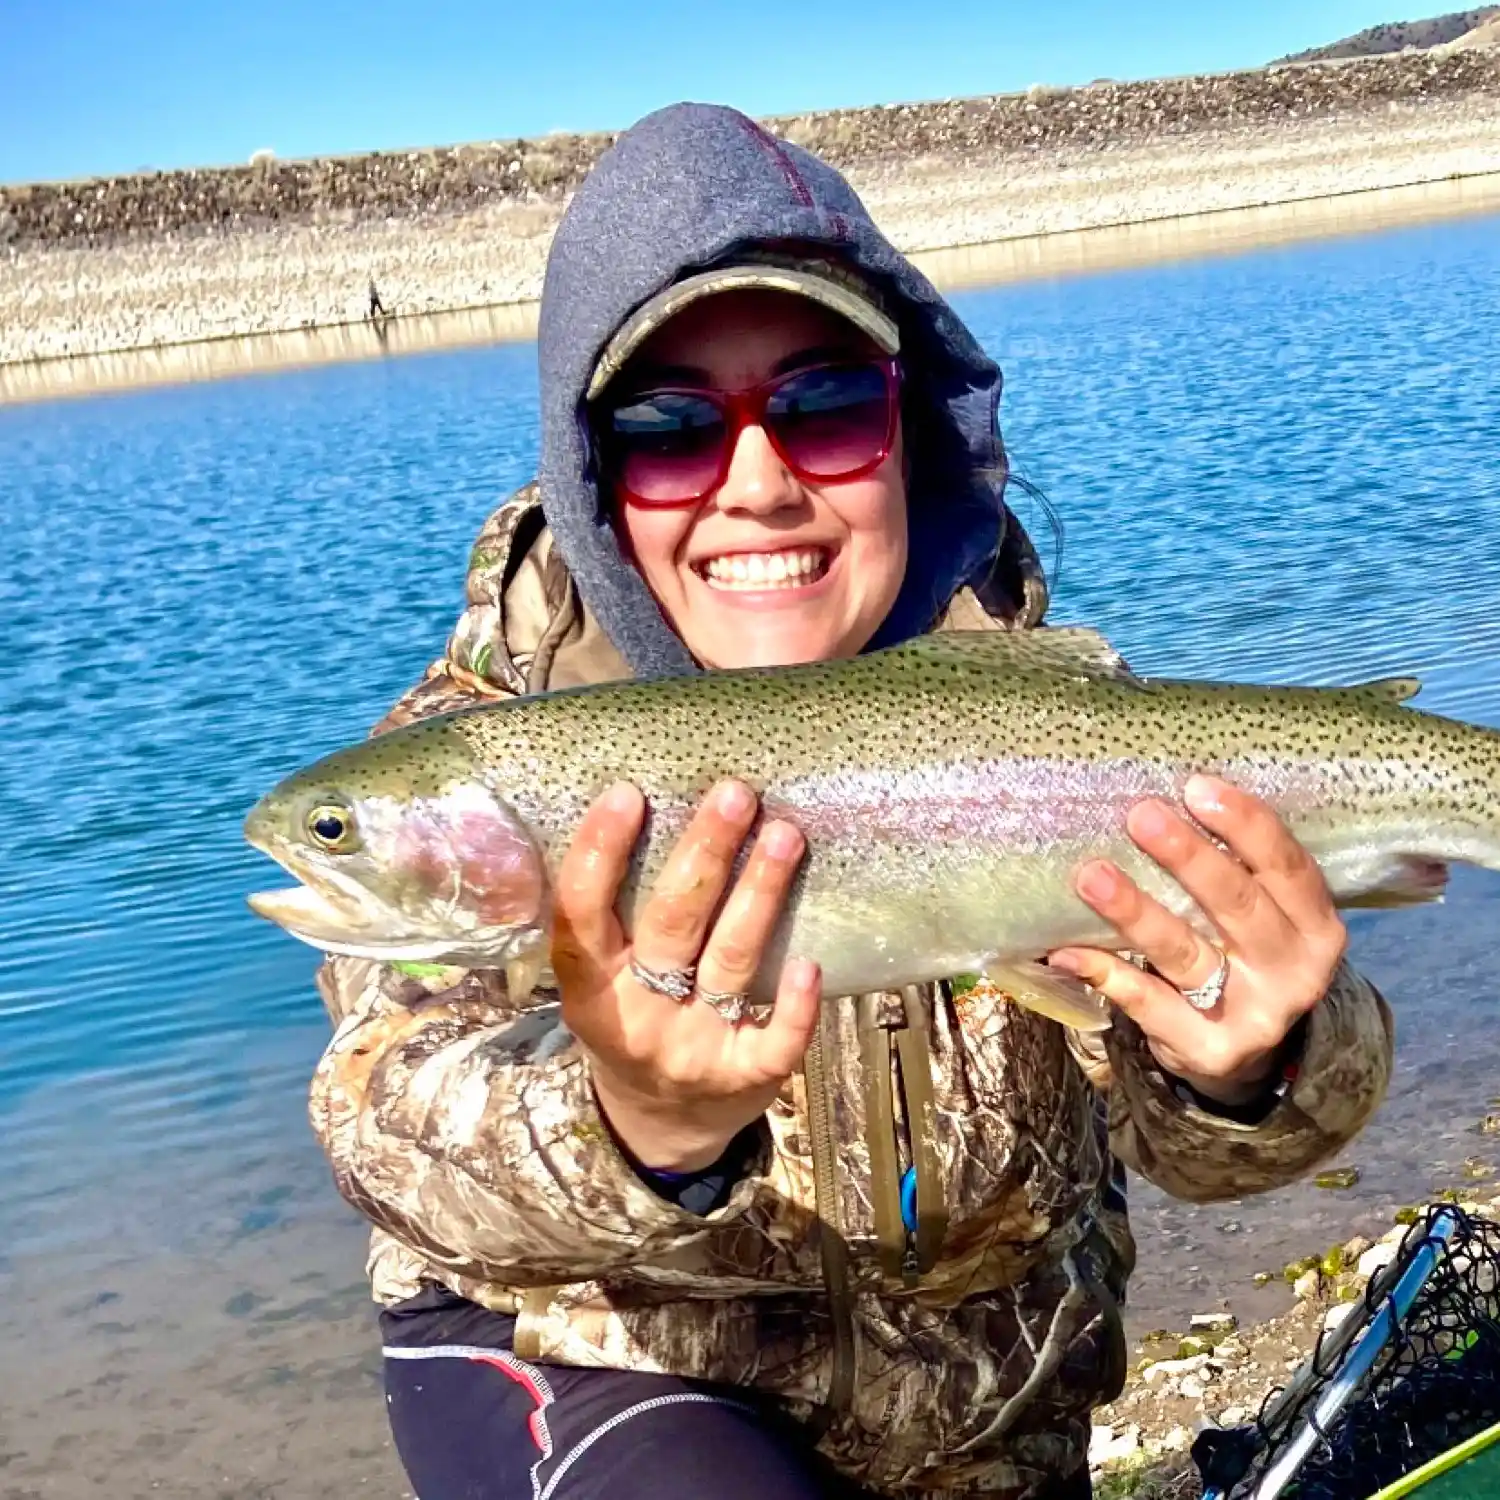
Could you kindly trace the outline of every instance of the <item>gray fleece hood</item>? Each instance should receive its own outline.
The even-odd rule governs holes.
[[[649,115],[620,137],[580,186],[556,232],[545,276],[538,341],[542,427],[540,483],[544,516],[584,603],[634,671],[645,676],[694,670],[694,662],[618,545],[598,483],[584,396],[600,356],[619,327],[646,301],[684,277],[756,252],[831,260],[851,268],[877,293],[901,331],[904,426],[911,478],[908,487],[910,559],[902,591],[871,646],[890,645],[929,630],[959,587],[987,574],[1008,533],[1020,531],[1002,503],[1007,463],[996,425],[1001,373],[933,287],[879,232],[855,193],[833,168],[794,145],[776,139],[740,112],[717,106],[681,103]]]

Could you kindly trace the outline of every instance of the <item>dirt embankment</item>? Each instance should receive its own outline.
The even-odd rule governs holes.
[[[1077,89],[1035,88],[1023,94],[806,114],[769,121],[771,128],[845,168],[931,157],[983,160],[1077,150],[1111,152],[1146,143],[1184,140],[1205,130],[1376,114],[1393,103],[1410,104],[1500,91],[1500,51],[1481,48],[1450,53],[1404,53],[1315,66],[1282,66],[1242,73],[1124,83],[1103,81]],[[556,136],[302,161],[259,160],[251,165],[0,187],[0,243],[13,247],[108,244],[115,240],[334,220],[410,218],[563,195],[579,181],[613,138],[610,134]]]
[[[1410,48],[1427,49],[1452,45],[1488,45],[1490,40],[1485,31],[1486,23],[1500,15],[1500,7],[1487,6],[1416,21],[1377,24],[1337,42],[1290,55],[1281,62],[1315,61],[1370,56],[1400,52]]]

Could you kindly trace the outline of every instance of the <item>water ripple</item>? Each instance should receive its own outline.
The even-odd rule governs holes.
[[[327,1024],[310,982],[314,955],[250,916],[243,898],[270,870],[238,837],[242,812],[281,773],[358,736],[437,652],[461,601],[462,566],[477,525],[536,461],[534,349],[512,346],[0,411],[0,645],[7,664],[0,699],[8,740],[0,784],[0,1122],[15,1183],[6,1213],[96,1184],[121,1160],[193,1144],[204,1183],[226,1175],[247,1150],[306,1149],[301,1100]],[[1499,240],[1494,222],[1475,222],[959,296],[961,310],[1008,371],[1003,423],[1016,465],[1053,497],[1069,533],[1055,617],[1098,624],[1143,671],[1327,683],[1413,671],[1424,678],[1423,706],[1500,725],[1500,369]],[[1477,971],[1442,1002],[1468,1015],[1484,981]],[[1477,883],[1461,909],[1493,913],[1493,886]]]

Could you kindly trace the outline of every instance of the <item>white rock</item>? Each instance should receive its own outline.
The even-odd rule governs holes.
[[[1132,1424],[1117,1435],[1111,1426],[1095,1426],[1091,1433],[1088,1458],[1091,1468],[1133,1457],[1140,1449],[1139,1429]]]
[[[1219,1416],[1219,1424],[1224,1427],[1232,1427],[1237,1426],[1244,1422],[1248,1414],[1245,1407],[1236,1405],[1224,1409]]]
[[[1196,1374],[1206,1368],[1210,1357],[1206,1355],[1198,1355],[1187,1359],[1162,1361],[1152,1364],[1145,1369],[1142,1377],[1147,1386],[1153,1386],[1167,1380]]]
[[[1230,1337],[1220,1342],[1215,1349],[1215,1355],[1222,1359],[1231,1359],[1244,1356],[1248,1351],[1247,1345],[1237,1337]]]
[[[1237,1320],[1232,1313],[1222,1313],[1195,1314],[1190,1317],[1190,1330],[1233,1331],[1238,1327]]]
[[[1398,1245],[1382,1241],[1365,1251],[1360,1257],[1357,1263],[1357,1274],[1362,1278],[1368,1280],[1396,1258]]]
[[[1183,1379],[1179,1388],[1180,1395],[1194,1401],[1202,1400],[1206,1392],[1206,1388],[1200,1379],[1189,1375]]]
[[[1185,1450],[1191,1445],[1192,1435],[1186,1427],[1178,1425],[1165,1435],[1161,1446],[1164,1451],[1176,1452]]]
[[[1317,1296],[1321,1287],[1321,1273],[1316,1267],[1301,1274],[1295,1282],[1293,1288],[1295,1296],[1300,1300],[1311,1300]]]

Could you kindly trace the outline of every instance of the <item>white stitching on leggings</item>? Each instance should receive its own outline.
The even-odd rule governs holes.
[[[685,1392],[665,1395],[643,1401],[621,1411],[593,1430],[565,1455],[537,1500],[552,1500],[558,1485],[570,1467],[598,1440],[617,1427],[636,1416],[655,1409],[676,1404],[715,1404],[742,1411],[750,1409],[741,1403],[702,1393]]]
[[[530,1469],[533,1500],[541,1500],[542,1494],[540,1471],[542,1464],[554,1456],[554,1447],[546,1413],[555,1402],[555,1396],[543,1372],[509,1351],[470,1345],[442,1345],[420,1347],[384,1346],[384,1357],[400,1360],[460,1359],[497,1362],[525,1377],[541,1395],[541,1403],[532,1414],[536,1424],[534,1437],[541,1454]]]

